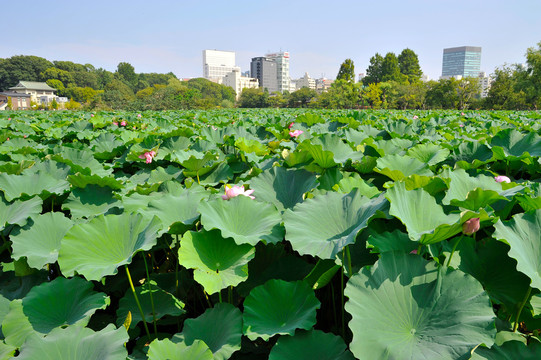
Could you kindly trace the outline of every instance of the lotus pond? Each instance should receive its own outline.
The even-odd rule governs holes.
[[[169,112],[0,112],[0,359],[108,360],[113,359],[301,359],[340,360],[353,359],[541,359],[541,116],[540,112],[366,111],[309,111],[265,109]]]

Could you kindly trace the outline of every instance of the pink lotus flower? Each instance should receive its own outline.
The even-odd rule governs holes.
[[[27,138],[27,135],[23,135],[24,138]]]
[[[477,232],[480,228],[480,219],[478,218],[474,218],[467,220],[462,226],[462,230],[465,235],[471,235]]]
[[[96,115],[92,114],[89,116],[93,117]]]
[[[460,114],[463,116],[466,114],[463,112]]]
[[[288,125],[288,129],[291,129],[295,123],[293,122],[292,122]]]
[[[140,114],[138,114],[137,117],[140,118],[143,116]]]
[[[501,176],[497,176],[494,178],[496,182],[500,183],[505,182],[505,183],[509,183],[511,182],[510,178],[507,177],[507,176],[499,175]]]
[[[8,141],[11,139],[8,137],[7,140]]]
[[[127,124],[128,123],[124,120],[123,119],[120,123],[120,126],[124,126],[124,128]]]
[[[411,251],[410,254],[417,254],[418,253],[417,249],[415,249]]]
[[[460,124],[459,127],[462,127],[460,128],[464,127],[464,124]]]
[[[118,126],[118,122],[114,121],[113,120],[112,124]]]
[[[301,130],[293,130],[295,131],[290,131],[289,134],[291,137],[296,138],[304,132]]]
[[[141,159],[146,159],[146,163],[148,164],[152,163],[153,158],[156,156],[156,152],[155,151],[152,151],[148,152],[143,153],[145,154],[139,155],[140,160]]]
[[[248,197],[252,199],[255,199],[255,197],[250,195],[255,191],[253,190],[244,190],[244,186],[234,186],[226,185],[225,188],[225,195],[222,195],[222,199],[227,200],[228,200],[239,195],[247,196]]]
[[[416,115],[412,118],[414,119],[418,119],[418,116]]]
[[[11,119],[11,117],[9,117],[8,120],[9,122]]]
[[[216,126],[211,126],[211,129],[215,131],[218,129]]]

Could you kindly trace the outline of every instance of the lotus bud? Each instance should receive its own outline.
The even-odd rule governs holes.
[[[480,228],[480,219],[478,218],[473,218],[468,220],[462,225],[463,231],[464,235],[471,235],[477,232]]]
[[[506,176],[500,175],[501,176],[497,176],[494,178],[496,182],[500,183],[502,182],[509,183],[511,182],[510,178]]]

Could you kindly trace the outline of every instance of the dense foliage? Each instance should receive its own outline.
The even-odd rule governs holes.
[[[0,204],[1,230],[0,257],[0,359],[100,360],[105,359],[428,359],[533,359],[541,357],[541,128],[539,112],[446,112],[225,110],[173,112],[0,112]]]

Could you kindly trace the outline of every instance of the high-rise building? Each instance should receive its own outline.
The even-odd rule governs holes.
[[[223,79],[223,85],[232,87],[236,93],[236,99],[238,100],[241,94],[241,93],[244,88],[259,88],[259,81],[255,78],[242,76],[240,70],[235,69],[226,75]]]
[[[299,79],[295,81],[296,85],[296,89],[300,89],[304,87],[306,87],[312,90],[316,90],[316,80],[310,77],[308,73],[306,72],[304,76]]]
[[[277,91],[281,92],[285,91],[289,91],[290,87],[289,62],[289,52],[279,52],[277,53],[267,54],[265,57],[274,61],[277,65],[277,81],[278,89]]]
[[[221,83],[224,76],[229,73],[236,69],[241,69],[235,65],[235,52],[229,51],[207,50],[203,50],[203,77],[212,81],[219,83]]]
[[[273,60],[266,57],[257,57],[251,59],[251,66],[250,73],[252,78],[258,79],[260,87],[265,88],[271,93],[274,92],[279,91],[278,82],[277,67],[277,63]]]
[[[461,76],[462,77],[478,77],[480,72],[481,62],[481,47],[465,46],[460,47],[450,48],[443,49],[442,78],[448,78]]]

